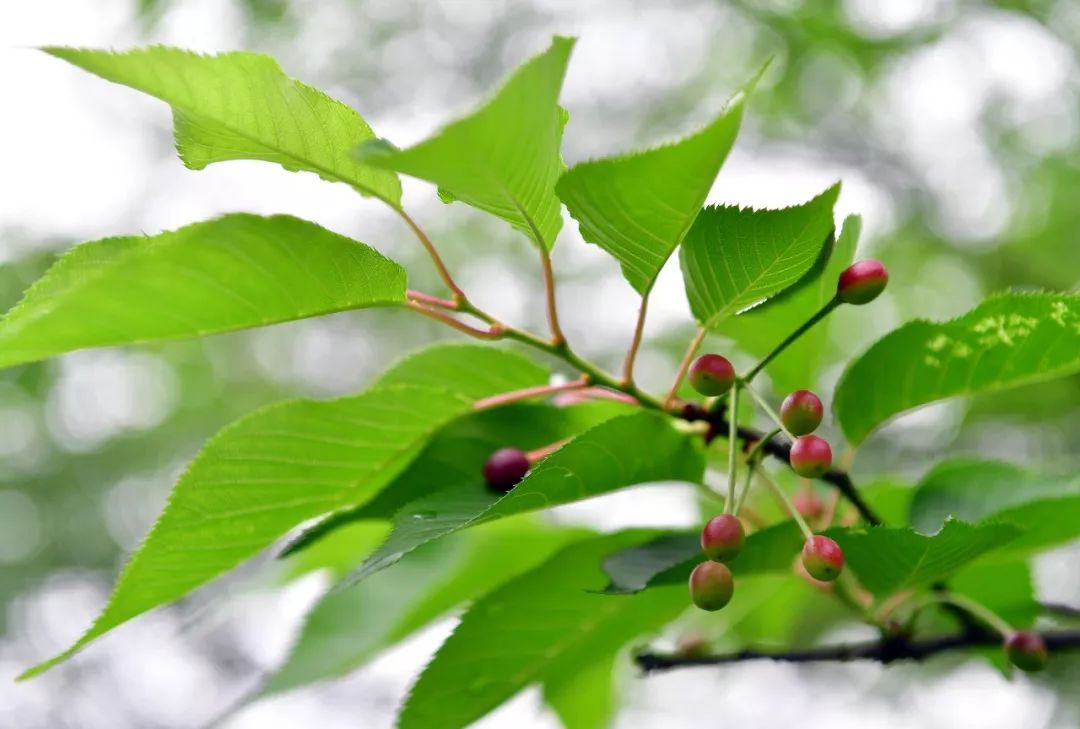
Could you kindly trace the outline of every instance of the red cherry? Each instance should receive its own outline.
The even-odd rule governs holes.
[[[831,449],[827,441],[815,435],[806,435],[796,439],[790,450],[789,461],[794,471],[801,476],[808,478],[817,478],[826,473],[832,464],[832,454]]]
[[[735,380],[735,371],[733,366],[727,358],[716,354],[704,354],[697,358],[691,366],[688,375],[688,379],[692,387],[701,394],[707,396],[717,396],[727,393],[731,388]]]
[[[526,453],[516,448],[503,448],[496,451],[488,458],[483,467],[483,474],[487,483],[492,489],[504,492],[508,491],[521,481],[529,470],[530,464]]]
[[[819,519],[824,512],[824,503],[813,491],[805,490],[801,490],[793,496],[793,504],[798,512],[805,518],[813,520]]]
[[[728,604],[732,598],[734,587],[732,574],[726,565],[716,562],[708,561],[697,565],[691,574],[689,580],[689,588],[692,601],[698,608],[708,611],[714,611],[719,610]]]
[[[814,393],[808,390],[797,390],[788,395],[781,404],[780,417],[784,426],[792,435],[799,436],[807,435],[817,429],[822,420],[824,411],[823,405],[819,397]]]
[[[872,259],[866,259],[852,264],[839,275],[837,290],[837,297],[841,302],[858,305],[869,303],[876,298],[886,287],[888,280],[888,274],[883,264],[879,261]]]
[[[737,556],[743,547],[745,540],[745,532],[741,523],[738,518],[730,514],[722,514],[711,519],[703,528],[700,540],[703,553],[712,561],[721,562],[729,560]]]
[[[820,535],[816,535],[805,542],[802,552],[802,563],[808,574],[818,580],[827,582],[835,580],[841,572],[844,564],[844,556],[840,547],[833,539]]]
[[[1032,672],[1042,670],[1045,666],[1048,658],[1046,643],[1039,634],[1029,631],[1016,631],[1006,637],[1004,643],[1004,650],[1009,661],[1015,666],[1026,672]]]

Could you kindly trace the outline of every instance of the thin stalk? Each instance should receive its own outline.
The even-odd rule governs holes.
[[[928,596],[929,602],[949,603],[966,611],[977,619],[993,629],[1004,638],[1015,632],[1014,628],[998,615],[983,605],[965,596],[953,592],[941,591]]]
[[[415,221],[400,207],[393,208],[410,228],[428,253],[434,264],[441,278],[453,294],[454,303],[467,299],[465,294],[456,283],[431,240]]]
[[[501,338],[505,333],[494,327],[484,330],[470,326],[441,311],[429,308],[415,301],[406,301],[405,307],[428,317],[439,321],[455,329],[475,338],[492,340]]]
[[[649,295],[647,292],[642,298],[634,331],[633,337],[624,362],[623,373],[623,384],[633,384],[633,371],[636,358],[642,339],[647,313]]]
[[[736,456],[738,439],[737,435],[738,421],[738,406],[740,386],[738,382],[734,382],[730,392],[730,408],[728,417],[729,425],[729,461],[727,501],[726,509],[728,513],[734,513],[736,498],[736,473],[737,469]]]
[[[764,473],[760,473],[759,478],[768,486],[782,506],[791,516],[796,522],[806,538],[811,539],[814,535],[812,531],[786,494],[768,477]]]
[[[547,316],[552,336],[552,343],[557,347],[565,347],[566,340],[559,323],[557,309],[555,291],[555,284],[550,254],[541,244],[540,251],[546,297]]]
[[[707,333],[705,328],[701,326],[691,341],[681,361],[674,381],[664,401],[665,406],[670,406],[676,398],[678,390],[691,364]]]
[[[533,464],[558,450],[568,443],[571,439],[567,438],[555,442],[546,446],[528,452],[526,456],[530,464]]]
[[[743,378],[744,382],[748,383],[770,362],[803,334],[824,318],[835,308],[840,304],[839,300],[834,297],[819,310],[781,342],[749,371]]]
[[[412,289],[408,289],[406,293],[408,299],[430,306],[451,310],[458,310],[459,306],[456,302],[434,296]]]
[[[575,380],[563,383],[537,386],[503,393],[478,400],[474,404],[474,410],[480,410],[487,409],[535,397],[544,396],[567,391],[579,390],[588,387],[590,383],[587,376],[583,376]]]
[[[744,385],[744,389],[748,392],[758,405],[775,424],[780,432],[781,432],[794,442],[797,438],[790,433],[784,425],[778,414],[774,411],[765,399],[748,385]]]
[[[759,440],[753,446],[747,457],[747,472],[743,488],[737,499],[734,513],[737,515],[742,511],[743,505],[750,489],[754,473],[758,465],[763,454],[763,444],[768,441],[780,432],[778,428],[766,434]]]

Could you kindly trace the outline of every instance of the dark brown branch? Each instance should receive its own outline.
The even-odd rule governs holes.
[[[797,663],[867,660],[879,662],[887,665],[897,661],[922,660],[934,655],[967,648],[1000,645],[1001,637],[988,633],[960,633],[933,638],[917,639],[899,638],[777,652],[748,649],[726,654],[687,656],[674,654],[642,653],[635,656],[635,661],[645,674],[685,667],[722,665],[754,660],[768,660]],[[1055,651],[1080,649],[1080,631],[1048,632],[1041,634],[1052,656]]]
[[[1051,602],[1042,602],[1040,605],[1043,611],[1052,614],[1070,618],[1080,618],[1080,608],[1064,604]]]

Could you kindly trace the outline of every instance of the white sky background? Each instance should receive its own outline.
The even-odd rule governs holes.
[[[218,164],[198,173],[185,170],[169,149],[169,115],[163,103],[104,82],[29,48],[47,43],[120,48],[142,42],[128,2],[37,0],[0,3],[0,231],[0,262],[13,259],[25,245],[58,247],[106,235],[165,230],[228,211],[289,212],[369,242],[402,237],[386,211],[345,188],[255,162]],[[140,618],[93,645],[74,663],[27,684],[12,685],[8,679],[31,662],[62,647],[87,624],[105,598],[97,584],[76,576],[56,576],[20,604],[25,635],[0,638],[0,727],[198,727],[243,690],[243,682],[223,680],[204,644],[222,630],[246,647],[255,663],[269,669],[284,650],[288,635],[322,585],[310,578],[284,591],[238,595],[192,628],[178,612],[164,611]],[[883,88],[873,90],[892,114],[878,122],[895,127],[897,150],[924,165],[925,180],[954,213],[939,224],[965,245],[989,247],[1009,218],[1006,184],[972,128],[989,91],[1002,92],[1049,131],[1038,138],[1046,145],[1072,143],[1077,125],[1054,105],[1075,69],[1069,53],[1034,25],[981,19],[897,68]],[[1047,692],[1022,678],[1008,684],[984,664],[971,663],[939,679],[916,668],[834,667],[820,671],[756,663],[725,671],[682,671],[637,682],[618,724],[622,727],[716,727],[720,717],[754,727],[933,727],[978,726],[987,729],[1043,725],[1054,709]],[[556,20],[538,21],[528,34],[536,41],[516,58],[500,59],[506,69],[543,46],[551,32],[579,34],[563,103],[663,88],[672,75],[691,71],[710,42],[716,11],[709,2],[672,9],[536,0],[535,9]],[[450,627],[442,623],[347,679],[257,705],[228,721],[228,729],[388,727],[409,683]],[[770,207],[801,202],[843,178],[838,214],[862,213],[867,238],[890,228],[893,210],[889,194],[859,170],[800,150],[739,145],[725,167],[709,201]],[[596,269],[596,279],[560,292],[576,311],[568,335],[600,350],[621,346],[632,326],[637,300],[599,249],[576,243],[576,227],[568,225],[555,255],[555,267]],[[87,423],[67,421],[76,447],[148,419],[131,388],[145,368],[138,358],[75,361],[56,408],[104,388],[130,406]],[[242,47],[242,16],[226,2],[176,2],[151,39],[206,51]],[[337,3],[308,1],[301,43],[281,50],[286,71],[318,86],[334,50],[352,41]],[[602,509],[576,506],[563,514],[611,529],[634,524],[684,523],[693,518],[692,500],[648,490],[613,496]],[[417,64],[405,69],[418,85],[417,102],[395,112],[368,116],[375,129],[403,144],[423,137],[450,113],[423,84]],[[887,3],[852,0],[852,22],[884,34],[926,21],[946,4],[933,2]],[[651,302],[648,336],[686,322],[689,318],[677,267],[667,267]],[[481,722],[484,727],[557,727],[530,690]],[[477,298],[515,318],[529,302],[485,281],[499,280],[498,260],[472,278]],[[567,132],[571,148],[584,157],[617,151],[624,140],[572,121]],[[407,181],[405,199],[431,218],[442,211],[429,188]],[[449,52],[430,31],[403,41],[402,57],[423,46],[425,60]],[[486,23],[486,3],[444,1],[438,7]],[[666,382],[667,363],[645,355],[640,363],[645,382]],[[947,301],[963,309],[982,293],[973,285]],[[836,78],[826,58],[807,77]],[[395,13],[393,0],[369,4],[371,14]],[[843,113],[843,93],[832,98],[831,113]],[[453,113],[469,108],[474,98],[462,98]],[[732,86],[714,90],[722,100]]]

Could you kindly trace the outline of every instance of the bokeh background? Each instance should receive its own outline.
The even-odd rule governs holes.
[[[669,139],[702,123],[769,57],[775,58],[709,201],[770,206],[799,203],[841,178],[839,213],[863,214],[862,252],[887,260],[894,283],[870,315],[838,316],[829,324],[833,352],[825,380],[834,382],[844,361],[883,332],[912,317],[948,318],[1005,287],[1074,289],[1080,279],[1080,4],[1072,0],[903,0],[675,0],[668,2],[581,0],[39,0],[0,4],[0,304],[5,310],[58,253],[81,241],[114,234],[153,233],[228,211],[290,212],[367,242],[409,266],[416,288],[437,290],[437,279],[407,230],[381,206],[339,186],[256,162],[220,163],[198,173],[185,170],[173,153],[166,105],[94,78],[31,49],[44,43],[123,48],[157,41],[207,51],[241,48],[272,53],[289,73],[357,107],[382,137],[409,144],[475,104],[512,66],[545,47],[552,33],[578,35],[563,99],[571,114],[564,148],[568,163]],[[323,574],[287,582],[270,556],[170,607],[133,621],[42,678],[16,686],[15,674],[70,642],[99,610],[120,564],[150,526],[179,470],[217,428],[260,405],[296,395],[329,396],[355,391],[396,356],[449,333],[403,312],[367,311],[150,348],[88,351],[0,373],[0,728],[9,729],[206,727],[279,661],[306,607],[328,586]],[[1006,681],[986,663],[949,656],[925,666],[796,667],[764,664],[671,673],[632,684],[618,727],[711,727],[730,720],[761,727],[1073,727],[1080,724],[1080,663],[1064,658],[1047,678]],[[889,426],[860,451],[854,471],[913,479],[948,453],[1008,457],[1042,470],[1074,470],[1080,463],[1080,379],[1073,378],[980,400],[926,408]],[[542,327],[541,283],[529,245],[506,227],[460,205],[443,206],[429,187],[406,180],[406,199],[475,300],[513,322]],[[253,705],[221,721],[229,729],[388,727],[407,686],[453,624],[445,620],[350,677]],[[567,336],[598,361],[617,366],[632,328],[637,300],[611,260],[566,225],[554,255]],[[692,329],[677,267],[668,266],[653,297],[639,377],[656,390],[667,384]],[[608,529],[637,524],[687,524],[696,519],[692,497],[669,490],[644,489],[561,511],[556,517]],[[1074,546],[1040,558],[1034,575],[1042,598],[1080,605],[1080,552]],[[557,727],[536,692],[530,690],[481,722],[484,727]]]

